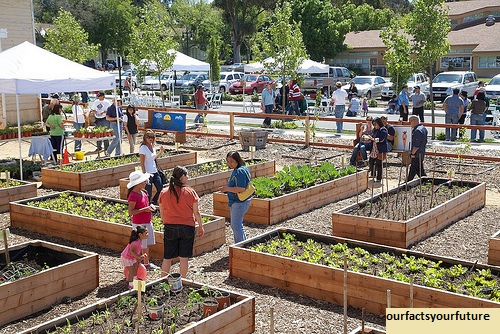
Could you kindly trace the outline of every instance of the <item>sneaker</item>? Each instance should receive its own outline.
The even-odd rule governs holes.
[[[159,269],[159,267],[152,263],[147,263],[149,264],[145,265],[146,269],[149,270],[154,270]]]

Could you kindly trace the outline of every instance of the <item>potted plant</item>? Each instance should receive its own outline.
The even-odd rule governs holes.
[[[161,300],[156,297],[150,297],[146,302],[146,307],[148,311],[150,319],[153,320],[158,320],[162,317],[164,313],[165,303]]]

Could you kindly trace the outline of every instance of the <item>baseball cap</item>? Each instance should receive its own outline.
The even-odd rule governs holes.
[[[205,87],[201,84],[200,84],[196,87],[200,88],[204,88]]]
[[[104,96],[105,96],[105,93],[101,91],[99,93],[98,91],[97,97]]]
[[[336,86],[339,87],[343,86],[342,85],[342,84],[339,80],[337,83],[336,81]]]
[[[418,85],[413,88],[415,89],[420,89],[420,85],[419,87]]]

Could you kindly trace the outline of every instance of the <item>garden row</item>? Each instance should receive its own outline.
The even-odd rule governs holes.
[[[498,274],[498,268],[472,264],[454,259],[437,258],[426,254],[418,254],[399,249],[340,238],[309,234],[299,231],[285,231],[279,230],[230,247],[230,275],[260,283],[275,286],[332,302],[342,304],[342,271],[333,254],[352,256],[348,274],[350,305],[364,308],[375,313],[385,313],[384,294],[389,287],[393,293],[393,306],[405,307],[410,291],[424,300],[415,299],[415,306],[428,307],[453,307],[465,305],[469,307],[498,307],[499,292],[497,282],[490,277]],[[485,202],[485,185],[469,182],[454,182],[447,180],[427,179],[394,189],[379,196],[360,202],[333,214],[332,234],[385,244],[406,247],[481,208]],[[250,167],[257,191],[244,220],[264,224],[273,224],[321,206],[365,191],[368,186],[367,171],[360,172],[349,168],[339,170],[325,163],[318,166],[289,167],[269,178],[258,176],[274,174],[274,163],[253,162]],[[11,225],[80,242],[121,250],[130,230],[125,201],[98,197],[74,192],[65,192],[11,203]],[[438,281],[429,286],[419,286],[430,279],[416,280],[414,286],[408,287],[408,272],[401,274],[395,270],[409,265],[400,259],[395,259],[376,270],[386,275],[381,277],[362,271],[375,262],[375,255],[365,255],[372,249],[388,258],[399,256],[405,259],[413,257],[412,265],[429,261],[446,263],[443,273],[455,272],[481,270],[465,279],[469,283],[458,284]],[[229,217],[226,194],[214,193],[214,216],[206,215],[205,232],[208,245],[201,246],[199,238],[195,242],[195,254],[217,248],[225,242],[224,220],[216,215]],[[212,192],[227,181],[229,170],[211,174],[199,192]],[[300,254],[293,254],[299,247],[282,243],[292,234],[300,243],[313,247]],[[152,250],[152,257],[161,257],[163,238],[161,232],[154,232],[157,244]],[[214,166],[190,167],[190,175],[196,176],[200,169],[219,170],[220,166],[214,162]],[[313,242],[321,242],[334,251],[324,259],[325,249]],[[414,198],[423,198],[415,212],[406,203],[412,202],[415,208]],[[344,244],[353,244],[358,255],[345,249]],[[426,274],[429,269],[439,270],[436,266],[420,268]],[[365,299],[368,290],[373,291],[374,298]],[[434,291],[442,285],[447,291]],[[395,219],[380,214],[389,212]],[[206,177],[200,174],[191,180]],[[246,332],[254,325],[247,327],[240,332]],[[490,297],[483,295],[486,288]],[[464,286],[469,288],[461,295]],[[262,246],[268,242],[273,246]],[[368,249],[360,252],[357,248]],[[391,206],[395,201],[399,205]],[[365,277],[374,276],[373,280]]]

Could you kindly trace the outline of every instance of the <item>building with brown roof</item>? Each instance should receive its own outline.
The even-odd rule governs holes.
[[[461,70],[474,70],[479,77],[492,77],[500,72],[500,0],[473,0],[447,3],[452,30],[449,34],[450,50],[446,56],[440,59],[436,66],[436,71]],[[337,66],[356,67],[366,73],[374,72],[378,75],[387,75],[387,70],[383,56],[386,49],[378,29],[369,31],[351,32],[346,35],[345,42],[349,49],[341,53],[331,60],[330,64]],[[496,24],[492,21],[492,17],[496,19]],[[487,20],[492,24],[487,24]]]

